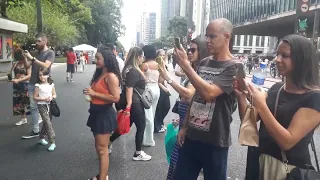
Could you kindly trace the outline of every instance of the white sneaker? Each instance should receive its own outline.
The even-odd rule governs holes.
[[[23,119],[22,119],[15,124],[17,126],[19,126],[27,123],[27,119],[25,118]]]
[[[140,154],[136,154],[136,152],[133,157],[133,160],[138,161],[147,161],[151,160],[152,157],[149,155],[148,155],[143,151],[142,150]]]
[[[112,152],[112,147],[111,143],[108,147],[108,153],[111,154]]]

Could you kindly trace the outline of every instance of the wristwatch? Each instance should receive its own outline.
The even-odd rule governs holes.
[[[174,82],[172,81],[174,80],[171,79],[167,80],[168,85],[169,84],[172,84]]]

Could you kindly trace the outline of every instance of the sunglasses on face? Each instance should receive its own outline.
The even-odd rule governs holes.
[[[194,48],[188,48],[187,51],[187,53],[191,52],[192,54],[196,52],[195,51],[198,49]]]

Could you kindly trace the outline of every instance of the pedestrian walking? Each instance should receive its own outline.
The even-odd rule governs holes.
[[[55,140],[55,132],[53,128],[52,122],[52,114],[50,106],[50,102],[57,97],[54,84],[49,74],[50,72],[48,69],[44,68],[40,68],[40,69],[38,73],[38,79],[36,84],[35,85],[35,89],[33,97],[37,104],[40,116],[42,117],[43,123],[42,130],[41,128],[40,134],[40,138],[39,143],[42,145],[48,145],[48,143],[45,139],[45,136],[48,136],[48,140],[50,144],[48,151],[54,151],[56,147]]]
[[[25,52],[25,56],[28,58],[24,60],[24,65],[26,69],[32,68],[31,69],[31,77],[29,81],[28,90],[32,120],[33,129],[32,130],[28,135],[22,136],[23,139],[27,139],[37,137],[39,136],[39,115],[38,106],[36,102],[33,97],[34,97],[35,85],[37,83],[38,79],[38,73],[41,67],[46,68],[47,68],[50,73],[51,66],[55,58],[55,52],[50,49],[47,47],[48,40],[47,36],[43,33],[40,33],[36,35],[36,46],[37,52],[35,52],[35,56],[32,56],[29,52]]]
[[[76,54],[74,52],[73,48],[69,48],[68,52],[66,53],[67,61],[67,76],[66,78],[67,82],[72,82],[74,81],[73,76],[73,75],[75,72],[75,68],[77,60]]]

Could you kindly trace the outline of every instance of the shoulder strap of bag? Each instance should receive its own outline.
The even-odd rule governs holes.
[[[316,163],[318,172],[320,172],[319,163],[318,164],[318,159],[316,151],[313,136],[311,139],[311,146],[314,153]],[[276,118],[277,111],[279,100],[280,93],[284,86],[284,85],[278,90],[275,103],[274,112],[274,117]],[[286,167],[285,167],[287,172],[289,173],[288,166],[288,160],[285,153],[282,149],[280,149],[283,162],[283,164],[284,162]]]
[[[142,98],[142,96],[138,91],[136,88],[133,88],[136,93],[137,93],[140,98]]]
[[[280,93],[284,86],[284,85],[280,87],[277,93],[276,100],[275,99],[274,113],[274,117],[276,118],[278,106]],[[282,158],[283,162],[284,164],[285,162],[286,167],[286,171],[288,171],[288,167],[287,164],[288,166],[288,161],[284,151],[280,148]]]

